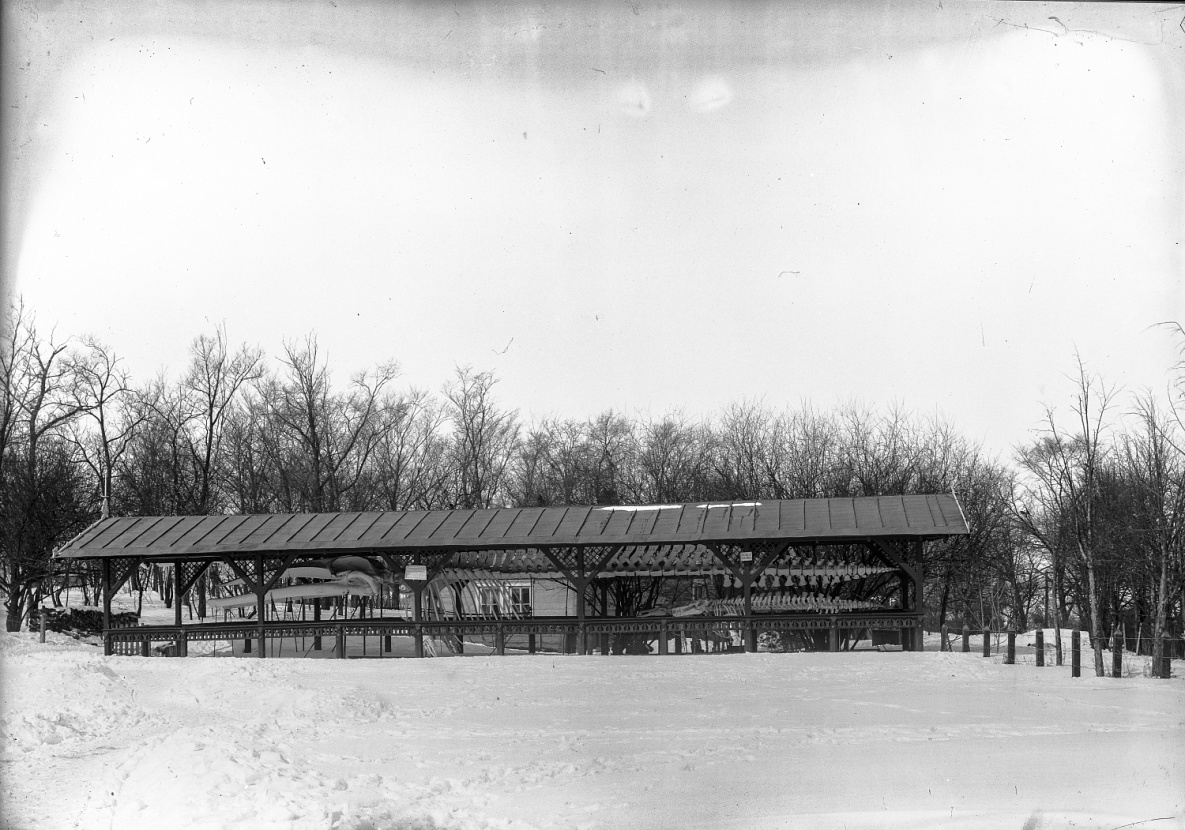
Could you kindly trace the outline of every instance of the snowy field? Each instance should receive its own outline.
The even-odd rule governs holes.
[[[1068,669],[1002,665],[997,658],[961,653],[720,654],[643,657],[518,656],[369,661],[104,657],[97,648],[53,633],[45,645],[25,633],[1,635],[4,826],[24,830],[77,828],[347,828],[351,830],[527,828],[1185,828],[1185,686],[1178,661],[1174,680],[1070,678]]]

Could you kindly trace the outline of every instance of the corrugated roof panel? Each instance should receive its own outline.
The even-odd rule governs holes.
[[[265,520],[258,525],[253,527],[241,540],[242,544],[249,547],[265,545],[269,544],[276,533],[288,522],[293,518],[291,514],[264,515]]]
[[[902,502],[908,524],[912,527],[934,527],[933,517],[925,496],[902,496]]]
[[[829,500],[807,500],[804,504],[804,516],[805,532],[827,534],[831,532]]]
[[[602,511],[595,508],[585,526],[584,534],[589,534],[589,525],[592,525],[595,516],[599,527],[597,535],[610,538],[619,538],[628,534],[636,514],[626,511]]]
[[[507,538],[517,539],[526,537],[532,533],[535,527],[542,518],[547,508],[540,507],[522,508],[515,517],[510,527],[504,535]]]
[[[223,545],[233,545],[240,546],[245,544],[247,537],[267,523],[268,516],[252,515],[244,517],[243,521],[238,522],[234,527],[228,528],[226,533],[221,536],[217,543]]]
[[[416,525],[425,520],[429,515],[427,511],[410,511],[401,513],[393,512],[387,515],[395,520],[388,524],[386,516],[378,525],[383,525],[381,532],[377,525],[366,537],[365,541],[377,544],[391,544],[402,540],[414,529]]]
[[[729,528],[729,518],[731,508],[725,503],[713,503],[705,503],[709,505],[698,512],[702,515],[701,532],[710,535],[714,534],[727,535]]]
[[[876,500],[854,499],[853,506],[856,528],[874,530],[881,528],[881,519]]]
[[[681,535],[684,534],[693,535],[699,532],[700,528],[700,523],[703,511],[696,505],[687,505],[679,510],[679,523],[676,532]]]
[[[345,530],[338,536],[338,543],[356,542],[373,531],[372,530],[387,514],[380,512],[365,512],[359,514],[357,519]]]
[[[495,509],[493,518],[481,533],[481,540],[491,542],[507,536],[509,531],[522,512],[522,508]]]
[[[140,537],[136,541],[136,547],[154,547],[159,545],[164,538],[186,519],[186,517],[178,516],[167,517],[158,525],[154,526],[151,530]]]
[[[532,536],[543,538],[553,537],[569,511],[567,507],[550,507],[544,509],[543,514],[539,519],[532,532]]]
[[[455,537],[459,540],[479,540],[486,528],[500,511],[496,509],[480,509],[473,511],[465,523],[458,531]]]
[[[433,510],[417,526],[410,530],[405,538],[408,541],[426,541],[432,538],[436,532],[449,518],[454,512],[447,510]]]
[[[108,543],[122,535],[127,529],[130,522],[136,521],[140,519],[117,519],[113,518],[103,521],[88,541],[88,547],[97,548],[105,547]]]
[[[103,544],[106,548],[112,549],[125,548],[163,520],[159,517],[148,517],[135,520],[120,533]]]
[[[671,506],[652,510],[657,515],[648,535],[652,536],[663,535],[673,535],[677,534],[683,512],[683,506]]]
[[[851,499],[843,498],[837,498],[828,500],[831,530],[853,530],[857,527],[854,507]]]
[[[358,518],[360,514],[355,512],[338,514],[317,534],[316,540],[320,543],[331,544],[338,542],[341,536],[353,523]]]
[[[501,546],[641,544],[659,546],[753,539],[785,539],[801,543],[834,541],[844,538],[956,535],[968,532],[954,497],[942,495],[765,501],[756,506],[744,503],[706,509],[697,504],[669,506],[622,506],[611,510],[586,506],[549,508],[250,516],[136,517],[102,520],[55,553],[61,557],[102,557],[130,555],[171,559],[186,555],[239,550],[246,552],[302,550],[312,553],[345,549],[396,550],[437,547],[484,549]]]
[[[881,519],[881,526],[887,528],[908,528],[908,522],[900,495],[877,498],[875,503],[879,511]]]
[[[436,529],[432,534],[433,539],[440,542],[456,541],[458,533],[471,517],[475,511],[462,509],[463,510],[450,511],[448,516]]]
[[[337,514],[329,513],[313,513],[309,522],[292,534],[286,544],[295,547],[302,547],[308,544],[321,542],[319,537],[322,530],[331,523]]]
[[[182,550],[188,547],[202,544],[202,540],[218,527],[225,520],[226,516],[191,516],[191,521],[184,526],[184,532],[171,543],[172,548]]]
[[[780,527],[794,531],[804,531],[806,527],[805,510],[805,501],[800,499],[781,501],[779,510],[780,516]]]

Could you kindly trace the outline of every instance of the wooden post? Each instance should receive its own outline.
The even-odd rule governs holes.
[[[983,642],[982,657],[990,657],[991,651],[991,633],[990,629],[986,628],[983,631]]]
[[[346,640],[344,622],[339,622],[336,627],[336,645],[337,657],[340,659],[346,659]]]
[[[464,654],[465,643],[463,630],[457,634],[456,642],[457,654],[462,655]]]
[[[266,657],[265,624],[265,594],[264,590],[265,580],[263,554],[257,554],[256,559],[255,580],[256,584],[257,602],[258,648],[257,657],[262,658]]]
[[[174,625],[179,627],[183,624],[182,615],[182,592],[183,576],[180,562],[174,562],[173,567],[174,587],[173,591],[174,615]]]
[[[1005,663],[1009,665],[1015,664],[1016,638],[1016,631],[1009,630],[1007,634],[1007,649]]]
[[[676,655],[682,654],[683,650],[683,632],[681,628],[676,630],[676,635],[674,641],[674,651]]]
[[[313,621],[318,624],[321,620],[322,598],[319,597],[314,600],[314,612]],[[322,650],[322,638],[319,632],[313,639],[313,650]]]
[[[177,643],[177,656],[182,657],[187,657],[187,647],[188,639],[187,634],[183,628],[178,634]]]
[[[829,620],[828,639],[828,650],[833,653],[839,651],[839,630],[837,621],[834,617]]]
[[[150,642],[147,638],[141,641],[141,657],[150,657]]]
[[[46,610],[43,606],[39,608],[39,621],[38,625],[40,642],[45,644],[46,640],[46,616],[47,618]]]
[[[109,656],[113,654],[113,644],[110,633],[111,623],[111,604],[112,600],[111,581],[111,565],[110,560],[105,558],[102,562],[102,605],[103,609],[102,614],[104,649],[104,655]]]
[[[669,635],[667,622],[665,620],[660,623],[660,628],[658,640],[658,655],[668,655],[668,637]]]
[[[966,653],[970,653],[970,645],[969,647],[970,635],[969,626],[964,623],[962,634],[962,652]]]
[[[1112,637],[1112,677],[1118,678],[1122,678],[1122,669],[1124,642],[1118,627],[1114,631]]]
[[[423,583],[419,583],[413,589],[413,621],[415,622],[414,633],[414,653],[416,657],[424,657],[423,630],[421,625],[422,619],[422,597]]]
[[[505,638],[504,629],[500,620],[496,625],[495,638],[495,653],[499,656],[505,656]]]
[[[951,649],[948,639],[949,635],[949,630],[948,626],[944,624],[941,628],[941,634],[940,651],[950,651]]]
[[[390,634],[386,634],[383,638],[383,651],[386,653],[390,653],[392,650],[392,638]]]
[[[1036,634],[1036,640],[1035,644],[1036,650],[1036,667],[1044,667],[1044,640],[1043,629],[1037,629]]]
[[[536,633],[528,633],[528,654],[536,654]]]
[[[1072,677],[1080,677],[1081,671],[1081,632],[1078,630],[1073,630],[1071,636],[1071,671]]]
[[[251,638],[244,638],[244,644],[243,653],[246,654],[252,653],[252,646],[253,642]]]

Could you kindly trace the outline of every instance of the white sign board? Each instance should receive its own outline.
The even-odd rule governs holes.
[[[753,562],[753,551],[740,551],[740,562]]]
[[[423,565],[413,565],[406,565],[404,576],[404,580],[415,581],[427,581],[427,566]]]

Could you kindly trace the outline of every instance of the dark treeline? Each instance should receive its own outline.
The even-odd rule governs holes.
[[[18,630],[30,609],[47,597],[58,603],[64,575],[49,559],[53,550],[101,516],[384,510],[585,504],[650,503],[955,492],[968,518],[972,535],[929,547],[924,596],[929,626],[1014,627],[1082,625],[1100,638],[1115,629],[1159,643],[1161,635],[1180,637],[1185,618],[1182,524],[1185,520],[1185,450],[1178,395],[1122,400],[1080,365],[1075,399],[1047,413],[1045,427],[1005,462],[991,457],[944,419],[854,404],[823,412],[808,405],[777,411],[755,401],[736,402],[707,420],[669,413],[657,418],[606,411],[586,419],[526,418],[497,400],[494,375],[462,367],[436,392],[401,386],[396,364],[383,363],[344,379],[332,374],[314,336],[287,344],[276,358],[230,342],[222,329],[195,338],[184,370],[141,382],[129,377],[113,349],[93,338],[64,339],[38,329],[33,313],[18,302],[9,309],[0,346],[0,570],[9,630]]]

